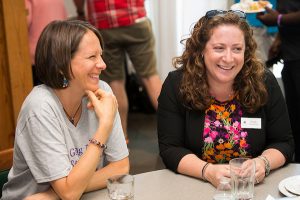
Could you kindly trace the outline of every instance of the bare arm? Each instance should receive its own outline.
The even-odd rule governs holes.
[[[263,155],[267,158],[270,164],[270,168],[271,170],[276,169],[284,165],[284,164],[286,160],[282,153],[279,151],[275,149],[269,149],[265,150],[262,154]]]
[[[300,11],[296,11],[298,12],[287,13],[289,14],[283,14],[282,17],[281,24],[284,25],[300,25]]]
[[[123,174],[127,174],[129,171],[129,161],[128,157],[125,158],[119,161],[113,162],[109,164],[103,168],[100,169],[95,172],[94,173],[87,186],[84,192],[88,192],[100,189],[106,187],[106,182],[109,177],[116,175]],[[45,192],[39,193],[27,197],[23,200],[59,200],[60,198],[51,187]]]
[[[258,19],[264,24],[268,26],[278,25],[277,23],[278,15],[281,14],[278,11],[270,9],[271,8],[266,7],[266,13],[259,13],[257,16]],[[282,26],[287,25],[285,26],[290,26],[299,25],[300,23],[300,11],[295,11],[297,12],[286,13],[288,14],[282,14],[281,20],[280,21],[280,25]]]
[[[108,178],[115,175],[125,174],[129,173],[129,161],[128,157],[125,158],[119,161],[113,162],[107,165],[107,166],[96,171],[93,176],[90,180],[89,184],[88,184],[86,189],[85,192],[88,192],[100,189],[106,187],[106,183]]]
[[[203,167],[205,166],[206,162],[198,158],[196,155],[192,154],[188,154],[182,158],[178,166],[177,170],[179,173],[194,177],[203,179],[208,181],[217,188],[218,183],[219,184],[221,177],[230,177],[229,165],[228,164],[224,165],[220,164],[216,165],[212,164],[208,164],[205,171],[203,171]],[[205,173],[203,174],[202,175],[202,171]]]
[[[275,149],[266,149],[262,154],[268,161],[270,165],[270,170],[276,169],[282,166],[283,166],[286,161],[286,160],[282,153],[279,151]],[[256,180],[260,182],[264,180],[266,171],[266,166],[263,160],[259,158],[255,158],[256,166],[256,172],[255,174]]]

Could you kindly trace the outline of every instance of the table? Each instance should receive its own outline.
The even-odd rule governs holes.
[[[211,184],[202,181],[198,179],[193,178],[183,175],[175,173],[167,169],[166,169],[156,171],[139,174],[134,176],[135,178],[135,200],[201,200],[199,199],[207,200],[211,200],[215,189]],[[267,178],[261,183],[255,186],[255,200],[265,200],[268,194],[269,194],[276,198],[283,197],[283,195],[279,192],[278,187],[278,183],[282,180],[290,176],[296,175],[300,175],[300,164],[290,164],[277,170],[273,170]],[[109,200],[107,193],[107,189],[100,190],[84,194],[81,199],[84,200]]]

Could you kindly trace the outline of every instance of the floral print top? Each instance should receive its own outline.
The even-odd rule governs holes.
[[[203,137],[204,143],[202,157],[203,160],[212,163],[226,163],[230,160],[236,157],[248,157],[248,150],[250,146],[247,142],[247,137],[248,133],[241,128],[241,118],[243,114],[243,110],[236,98],[234,98],[226,102],[220,102],[214,99],[211,105],[205,112],[205,117]]]

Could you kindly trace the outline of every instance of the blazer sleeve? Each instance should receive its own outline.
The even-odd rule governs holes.
[[[267,140],[266,149],[273,148],[278,150],[285,156],[286,160],[286,164],[292,161],[294,150],[294,143],[291,126],[290,124],[289,117],[286,104],[283,95],[276,79],[272,72],[267,71],[266,76],[266,84],[268,92],[268,101],[266,105],[267,123],[266,127],[267,135]]]
[[[185,109],[180,101],[179,96],[179,85],[181,78],[181,74],[180,70],[173,71],[175,72],[170,72],[163,85],[158,101],[157,120],[158,120],[157,125],[158,138],[160,154],[166,167],[170,169],[175,172],[177,172],[177,168],[180,161],[184,156],[188,154],[192,154],[192,152],[184,147],[185,141]]]

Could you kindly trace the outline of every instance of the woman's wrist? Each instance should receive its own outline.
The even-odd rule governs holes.
[[[265,157],[267,156],[261,155],[257,157],[258,159],[262,160],[265,166],[265,176],[267,177],[269,175],[271,167],[270,169],[270,163],[268,159]]]
[[[210,163],[206,162],[202,168],[201,175],[202,180],[207,181],[206,172],[205,174],[207,167],[208,167]]]
[[[100,144],[106,144],[106,143],[111,131],[112,130],[104,126],[102,126],[100,125],[93,137],[95,139],[100,142],[102,143]]]
[[[278,27],[282,25],[282,19],[283,15],[281,14],[280,13],[277,17],[277,23]]]

